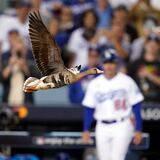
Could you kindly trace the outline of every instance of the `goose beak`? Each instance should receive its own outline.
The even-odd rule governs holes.
[[[79,65],[78,68],[79,71],[81,69],[81,65]]]
[[[97,69],[97,74],[101,74],[105,72],[104,71]]]

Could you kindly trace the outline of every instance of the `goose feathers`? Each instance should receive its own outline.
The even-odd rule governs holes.
[[[52,74],[63,71],[65,67],[63,61],[61,57],[61,53],[60,49],[56,43],[54,39],[49,32],[46,27],[43,23],[40,15],[39,12],[34,12],[29,14],[29,34],[32,46],[33,54],[34,58],[38,68],[42,74],[44,76],[48,76],[46,75]]]

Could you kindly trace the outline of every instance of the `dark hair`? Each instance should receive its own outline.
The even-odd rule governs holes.
[[[99,20],[97,14],[94,9],[89,9],[87,10],[82,13],[81,20],[81,26],[84,27],[84,19],[88,13],[92,13],[95,18],[96,22],[96,24],[97,24]]]
[[[120,11],[124,11],[128,13],[128,10],[126,6],[124,5],[120,5],[116,7],[113,9],[113,12]]]
[[[17,29],[11,29],[8,33],[8,35],[10,35],[14,33],[16,33],[18,36],[19,32]]]
[[[112,18],[114,18],[114,13],[118,11],[123,11],[127,13],[128,15],[128,10],[126,6],[124,5],[120,5],[118,6],[113,9]]]

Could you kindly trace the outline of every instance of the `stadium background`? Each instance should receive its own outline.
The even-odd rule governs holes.
[[[159,139],[160,131],[160,82],[147,81],[146,75],[140,66],[147,68],[148,72],[157,77],[160,77],[160,66],[159,62],[160,58],[159,47],[160,38],[158,33],[152,33],[153,29],[160,24],[160,4],[159,0],[86,0],[0,0],[0,57],[1,61],[0,66],[0,99],[1,103],[0,110],[0,144],[1,150],[0,159],[5,159],[9,158],[14,159],[67,159],[82,159],[91,160],[96,159],[93,149],[93,142],[88,145],[83,145],[80,138],[82,129],[83,111],[81,104],[86,87],[88,83],[93,77],[86,78],[75,85],[53,90],[35,92],[29,100],[23,100],[23,103],[17,102],[17,104],[9,99],[12,88],[11,82],[14,76],[9,75],[9,80],[4,78],[4,74],[8,61],[13,56],[8,56],[13,50],[18,48],[22,51],[26,51],[25,59],[23,62],[28,68],[30,75],[34,75],[39,76],[39,73],[34,66],[35,65],[30,52],[31,48],[28,35],[28,22],[27,15],[30,11],[39,10],[41,14],[45,24],[62,49],[62,55],[67,67],[80,64],[84,67],[91,65],[87,60],[92,59],[95,55],[96,59],[101,58],[101,53],[104,48],[113,47],[120,51],[120,55],[122,62],[120,67],[121,71],[131,75],[137,82],[145,96],[145,100],[142,110],[143,126],[144,136],[144,140],[142,144],[138,146],[131,146],[126,159],[156,160],[160,160],[160,143]],[[23,96],[21,92],[17,93],[13,91],[15,98],[19,100],[18,96]],[[20,82],[16,81],[13,86],[18,86]]]

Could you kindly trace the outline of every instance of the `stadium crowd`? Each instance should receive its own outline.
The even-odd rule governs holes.
[[[152,31],[155,27],[160,25],[160,5],[159,1],[143,0],[59,0],[13,0],[8,3],[9,7],[2,11],[0,17],[0,69],[1,73],[0,77],[3,88],[2,102],[12,105],[16,105],[26,103],[34,103],[33,94],[25,94],[22,90],[24,80],[30,76],[35,76],[39,77],[40,75],[35,65],[32,55],[28,32],[28,13],[32,11],[40,11],[42,18],[50,33],[55,39],[62,50],[62,56],[67,67],[78,65],[82,65],[82,71],[94,67],[102,68],[101,63],[102,53],[109,48],[115,48],[122,62],[118,68],[123,72],[132,76],[136,81],[143,93],[146,101],[159,102],[160,86],[160,36]],[[68,87],[68,97],[71,103],[81,104],[87,86],[90,80],[94,78],[94,76],[89,76],[74,84],[69,86]]]

